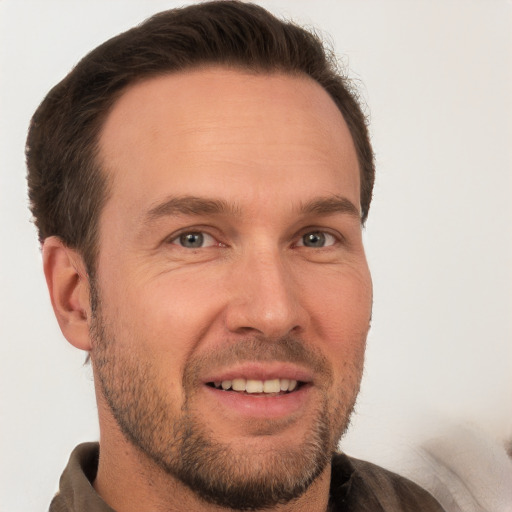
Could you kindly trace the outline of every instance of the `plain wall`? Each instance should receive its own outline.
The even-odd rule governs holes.
[[[273,11],[330,34],[336,50],[357,80],[371,115],[371,130],[377,161],[377,182],[365,238],[375,288],[373,325],[369,338],[364,382],[352,426],[341,447],[349,453],[400,471],[400,454],[415,449],[416,444],[442,422],[472,422],[499,440],[512,433],[512,31],[512,2],[503,0],[276,1],[258,2]],[[181,4],[174,1],[38,1],[0,0],[0,432],[0,509],[12,512],[46,509],[71,450],[79,442],[99,438],[91,369],[83,365],[85,357],[64,340],[53,316],[43,276],[39,246],[27,206],[24,159],[24,142],[30,117],[46,93],[89,49],[160,10]]]

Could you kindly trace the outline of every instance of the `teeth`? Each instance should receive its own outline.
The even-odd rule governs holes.
[[[263,382],[263,392],[268,393],[276,393],[281,392],[279,379],[275,379],[271,380],[267,380]]]
[[[262,393],[264,385],[262,381],[248,379],[246,383],[246,387],[245,391],[248,393]]]
[[[232,381],[226,380],[228,381],[222,381],[221,386],[223,390],[227,390],[231,388],[232,384]]]
[[[236,378],[238,379],[233,379],[232,384],[232,389],[235,391],[245,391],[246,389],[246,379],[240,378]]]
[[[227,380],[220,382],[214,382],[214,386],[219,389],[226,390],[232,389],[234,391],[250,393],[276,393],[289,391],[290,392],[296,389],[298,381],[289,379],[273,379],[264,381],[251,379],[236,378],[232,380]]]

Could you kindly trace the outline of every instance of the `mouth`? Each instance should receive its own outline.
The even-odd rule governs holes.
[[[291,393],[303,387],[306,383],[295,379],[283,378],[277,378],[262,380],[252,379],[248,379],[241,377],[219,381],[206,382],[207,386],[223,391],[256,396],[277,396]]]
[[[311,406],[314,388],[313,375],[308,369],[288,363],[278,362],[248,362],[214,372],[204,378],[203,382],[203,388],[207,393],[209,409],[214,414],[228,417],[232,421],[264,419],[280,419],[297,417],[305,412],[307,408]]]

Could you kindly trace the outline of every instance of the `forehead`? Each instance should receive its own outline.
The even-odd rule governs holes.
[[[151,78],[131,86],[125,91],[109,113],[100,134],[100,156],[103,167],[113,180],[112,196],[107,205],[122,199],[129,202],[133,208],[142,208],[158,199],[158,195],[173,194],[204,195],[211,197],[229,193],[229,185],[245,186],[245,192],[233,188],[240,201],[246,193],[254,199],[259,191],[286,190],[293,195],[294,184],[301,183],[329,191],[335,181],[352,194],[355,202],[359,206],[359,176],[357,159],[350,134],[344,119],[333,101],[321,86],[305,75],[258,74],[223,68],[207,68]]]

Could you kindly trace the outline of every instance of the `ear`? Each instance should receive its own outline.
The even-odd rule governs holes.
[[[42,247],[44,271],[52,305],[61,330],[68,341],[77,348],[88,351],[92,348],[89,332],[89,324],[91,316],[89,296],[89,280],[82,257],[75,250],[68,248],[58,237],[52,236],[45,239]]]

